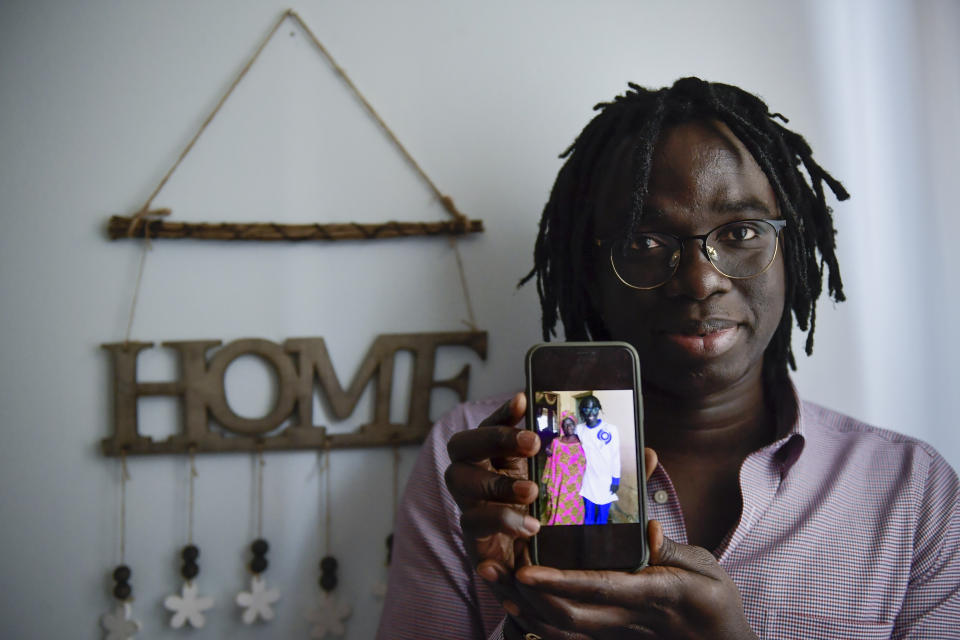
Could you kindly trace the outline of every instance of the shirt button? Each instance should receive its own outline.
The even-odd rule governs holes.
[[[655,502],[659,504],[665,504],[668,500],[668,493],[662,489],[655,492],[653,497]]]

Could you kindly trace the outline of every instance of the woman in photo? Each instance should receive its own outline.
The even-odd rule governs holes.
[[[561,415],[561,427],[562,435],[552,440],[546,450],[546,460],[541,480],[545,498],[545,502],[540,521],[547,525],[559,525],[582,524],[584,519],[584,506],[580,493],[583,477],[586,467],[586,458],[580,441],[576,434],[576,422],[572,413],[565,410]]]

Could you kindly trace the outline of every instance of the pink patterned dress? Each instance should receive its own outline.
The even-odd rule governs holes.
[[[558,437],[552,442],[553,454],[547,458],[541,481],[545,488],[546,501],[541,521],[547,525],[582,524],[584,519],[584,505],[580,493],[583,476],[586,466],[586,458],[579,440],[566,444]]]

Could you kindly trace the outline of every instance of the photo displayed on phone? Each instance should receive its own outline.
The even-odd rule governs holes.
[[[623,524],[640,522],[637,470],[639,466],[637,456],[634,395],[631,389],[594,390],[535,391],[534,396],[535,429],[541,440],[541,448],[535,459],[534,469],[540,488],[538,510],[540,523],[545,526]]]

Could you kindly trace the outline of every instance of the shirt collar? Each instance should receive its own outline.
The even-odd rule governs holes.
[[[800,456],[805,446],[808,431],[806,423],[809,419],[791,381],[785,392],[781,406],[783,413],[778,421],[779,427],[777,440],[759,450],[772,455],[774,462],[779,466],[783,477],[787,474]]]

